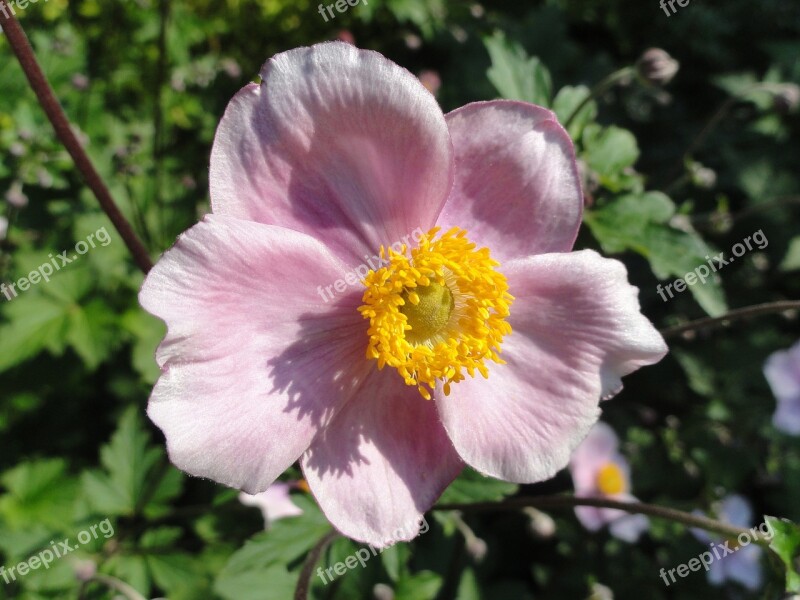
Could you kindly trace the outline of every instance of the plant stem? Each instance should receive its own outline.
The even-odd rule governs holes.
[[[105,184],[78,140],[66,116],[36,58],[33,50],[23,29],[4,0],[0,0],[4,9],[3,13],[12,15],[0,19],[7,39],[43,109],[52,125],[57,136],[75,162],[76,166],[114,226],[131,252],[138,267],[146,274],[153,266],[148,252],[125,217],[119,209]]]
[[[751,530],[730,525],[707,517],[696,515],[666,507],[638,502],[624,502],[603,498],[590,498],[565,495],[550,495],[546,496],[512,498],[501,502],[490,502],[443,504],[435,506],[433,510],[454,510],[474,512],[500,511],[510,509],[533,507],[541,509],[573,508],[577,506],[591,506],[602,508],[618,509],[626,512],[646,515],[658,518],[670,520],[691,527],[699,528],[721,534],[725,536],[736,536],[745,533],[758,539],[754,540],[763,545],[765,541],[757,538]]]
[[[800,310],[800,301],[781,301],[759,304],[733,310],[719,317],[706,317],[683,324],[663,329],[660,332],[664,338],[675,337],[686,332],[707,328],[724,326],[731,322],[766,314],[772,314],[792,310]]]
[[[634,68],[629,66],[614,72],[609,75],[596,84],[590,91],[588,95],[582,100],[565,121],[563,125],[567,130],[577,116],[591,100],[600,96],[618,83],[630,77],[634,73]]]
[[[311,579],[313,575],[314,568],[319,560],[320,557],[325,550],[340,534],[336,531],[332,530],[320,539],[308,554],[299,577],[298,583],[295,591],[294,600],[307,600],[309,591],[311,587]]]

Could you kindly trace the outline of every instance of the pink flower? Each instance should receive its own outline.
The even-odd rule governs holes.
[[[268,529],[271,523],[286,517],[297,516],[303,514],[302,509],[295,505],[291,498],[290,490],[294,487],[290,483],[276,482],[269,486],[266,491],[260,493],[255,495],[251,495],[244,492],[240,494],[239,499],[242,504],[259,508],[263,515],[265,523],[265,528]]]
[[[760,589],[762,582],[761,558],[762,554],[761,548],[753,542],[754,535],[745,534],[725,540],[718,537],[713,537],[706,531],[692,528],[692,532],[699,541],[710,544],[708,551],[713,559],[706,577],[710,583],[718,586],[727,581],[736,581],[751,591]],[[715,508],[716,517],[722,522],[744,528],[749,528],[752,523],[752,509],[747,499],[740,495],[735,494],[724,497]],[[693,514],[704,515],[702,511],[696,510]]]
[[[584,440],[573,453],[569,466],[573,481],[576,496],[606,498],[628,502],[638,501],[631,495],[630,468],[628,462],[618,451],[619,441],[612,428],[603,422],[597,422]],[[628,542],[636,542],[640,536],[649,526],[649,520],[644,515],[628,513],[617,509],[578,506],[575,510],[577,517],[584,526],[591,531],[596,531],[608,524],[611,535]]]
[[[776,428],[786,433],[794,435],[800,435],[800,342],[796,342],[789,350],[775,352],[770,355],[764,365],[764,374],[777,400],[777,407],[773,417],[773,423]]]
[[[569,253],[581,222],[582,198],[571,140],[550,111],[526,103],[502,101],[471,104],[444,116],[433,97],[412,74],[375,53],[333,41],[276,55],[262,67],[262,83],[245,86],[232,100],[218,128],[209,166],[212,213],[182,235],[147,277],[140,296],[142,306],[168,324],[168,333],[156,356],[163,373],[152,394],[147,414],[165,433],[171,459],[181,470],[256,494],[268,488],[282,472],[299,459],[312,493],[334,526],[349,537],[368,543],[414,538],[422,516],[467,463],[484,474],[520,483],[552,478],[598,418],[599,400],[621,390],[621,377],[660,359],[667,350],[662,338],[643,315],[622,264],[589,251]],[[396,251],[377,257],[377,248],[393,244]]]

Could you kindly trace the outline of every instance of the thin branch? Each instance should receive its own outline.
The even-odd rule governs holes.
[[[764,303],[733,310],[719,317],[706,317],[683,324],[663,329],[660,332],[664,338],[675,337],[686,332],[715,327],[721,327],[726,326],[731,322],[745,319],[766,314],[773,314],[793,310],[800,310],[800,301],[777,301],[779,302]]]
[[[625,67],[612,73],[603,79],[591,89],[588,95],[582,100],[565,120],[563,126],[568,130],[570,126],[580,112],[588,105],[590,101],[602,95],[619,83],[631,78],[635,71],[634,67]]]
[[[314,547],[310,551],[304,563],[295,591],[294,600],[307,600],[309,591],[311,587],[311,579],[313,575],[314,568],[318,562],[321,555],[326,549],[340,535],[337,531],[332,530],[320,539]]]
[[[132,254],[137,266],[146,274],[152,267],[152,262],[148,252],[125,217],[115,203],[108,189],[77,138],[64,112],[38,62],[23,28],[14,15],[14,9],[6,4],[5,0],[0,0],[1,12],[5,16],[0,18],[7,39],[43,109],[52,125],[57,136],[75,162],[77,168]]]
[[[565,495],[550,495],[546,496],[512,498],[501,502],[490,502],[443,504],[435,506],[433,510],[457,510],[467,512],[479,512],[498,511],[528,507],[534,507],[542,509],[573,508],[577,506],[591,506],[601,508],[617,509],[630,513],[641,514],[677,522],[687,526],[698,528],[728,536],[737,536],[746,532],[754,538],[752,530],[738,527],[709,518],[666,507],[638,502],[625,502],[602,498],[590,498]],[[764,541],[756,539],[760,544]]]

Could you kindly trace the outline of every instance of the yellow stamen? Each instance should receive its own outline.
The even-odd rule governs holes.
[[[599,491],[605,495],[615,495],[624,492],[626,488],[625,476],[619,466],[615,463],[609,462],[604,465],[598,472],[596,478],[596,484]]]
[[[407,385],[415,385],[423,397],[429,400],[437,379],[443,381],[445,394],[449,394],[451,384],[465,379],[464,372],[473,377],[476,371],[489,378],[485,360],[503,363],[499,356],[502,337],[512,332],[506,320],[513,298],[509,293],[505,277],[494,269],[500,264],[491,259],[488,248],[479,249],[467,239],[465,230],[453,228],[436,239],[439,228],[435,228],[422,237],[418,247],[410,250],[403,246],[401,252],[381,248],[381,256],[389,264],[378,270],[369,272],[363,280],[366,287],[360,312],[369,320],[367,358],[377,360],[379,370],[388,365],[396,369]]]

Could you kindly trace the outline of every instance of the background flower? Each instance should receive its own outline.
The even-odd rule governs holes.
[[[630,468],[628,462],[618,450],[619,440],[612,428],[604,422],[598,422],[572,454],[569,467],[572,477],[576,496],[607,498],[627,502],[638,501],[631,493]],[[649,519],[643,515],[630,513],[616,509],[585,506],[577,506],[574,511],[582,524],[591,531],[597,531],[607,524],[612,535],[628,542],[636,542],[644,531],[649,527]]]
[[[691,529],[697,539],[712,546],[727,541],[729,546],[735,552],[714,560],[711,565],[707,575],[709,582],[715,585],[721,585],[727,581],[736,581],[752,591],[760,588],[762,581],[762,571],[761,564],[762,550],[758,545],[752,542],[744,546],[740,545],[736,537],[726,540],[710,534],[703,530],[697,529]],[[716,507],[715,516],[723,522],[744,528],[749,528],[752,524],[752,509],[747,499],[740,495],[735,494],[727,496],[720,501]],[[702,511],[695,511],[702,515]]]
[[[777,405],[773,418],[773,424],[777,429],[793,435],[800,435],[800,341],[787,350],[775,352],[769,356],[764,365],[764,374],[777,401]]]

